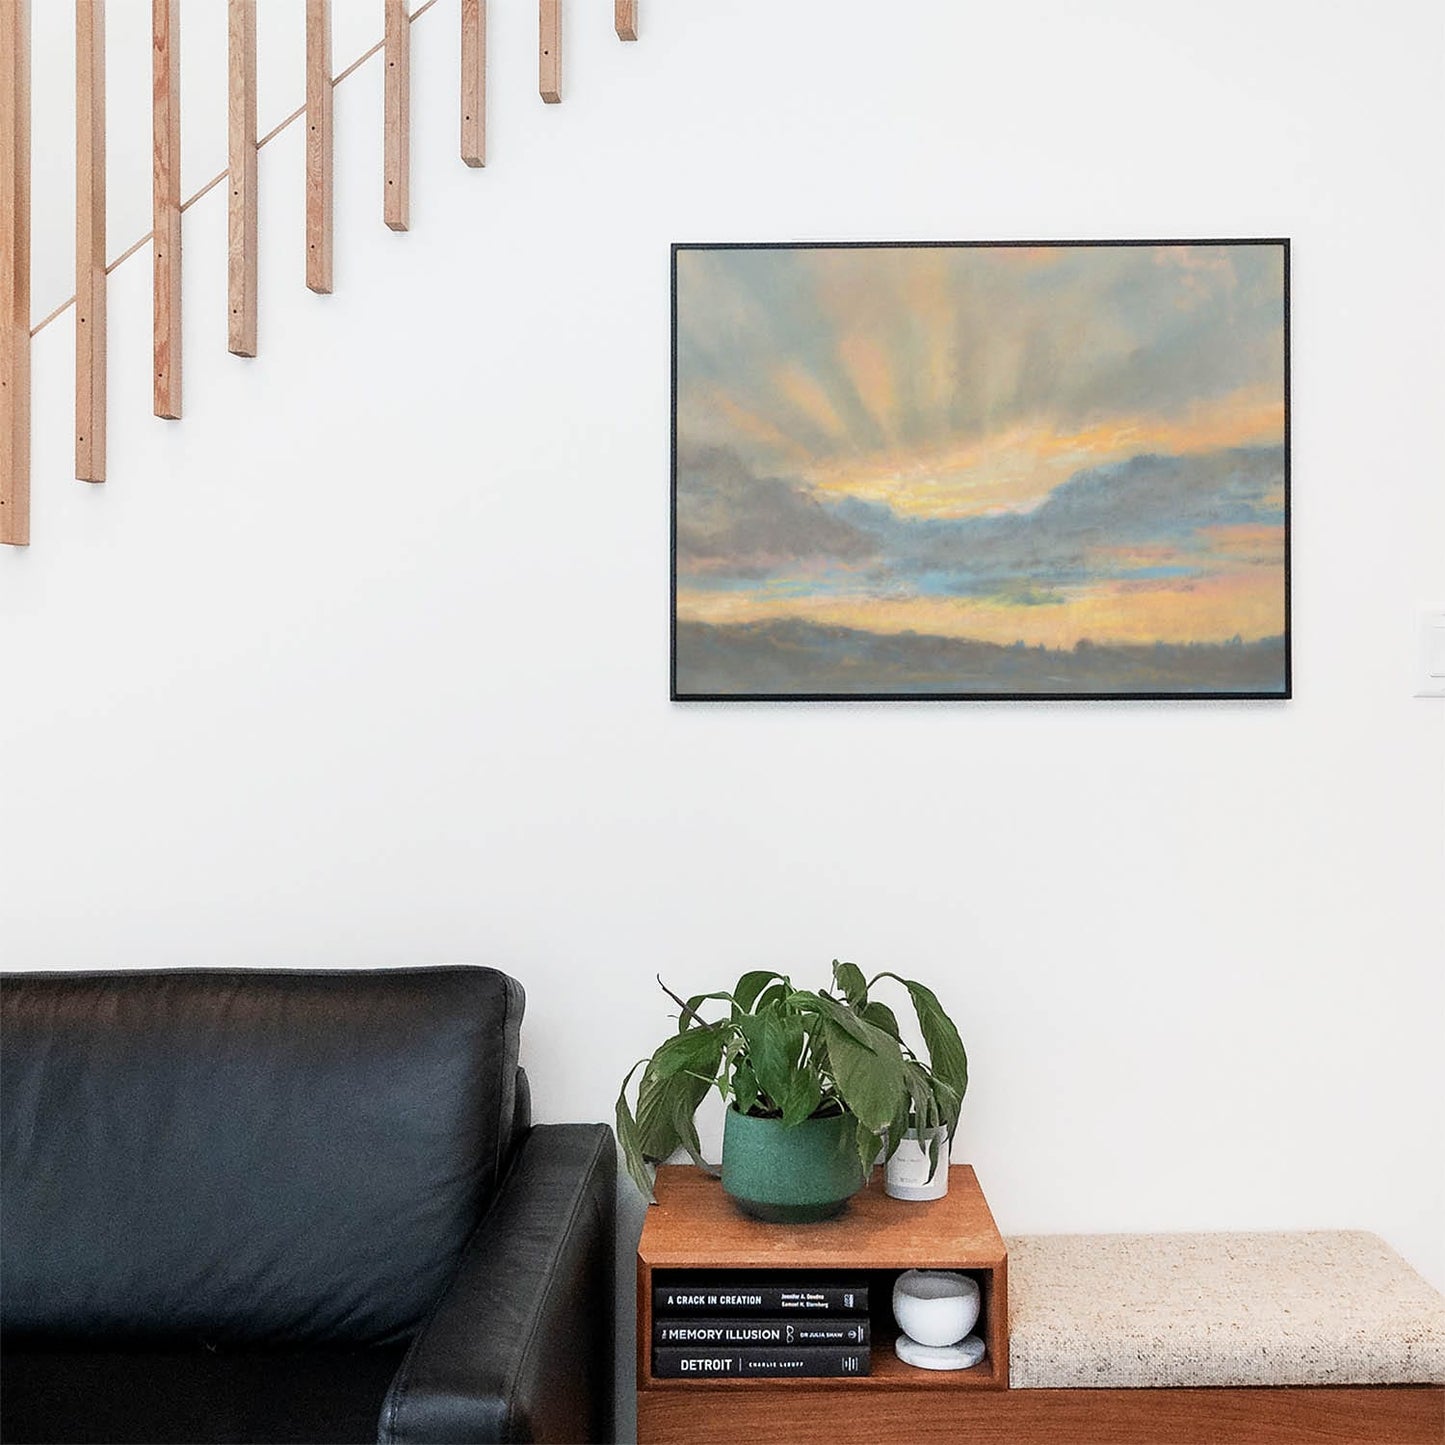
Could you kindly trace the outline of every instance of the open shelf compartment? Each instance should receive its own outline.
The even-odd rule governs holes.
[[[659,1170],[656,1207],[650,1210],[638,1254],[638,1393],[758,1392],[1000,1389],[1008,1387],[1006,1251],[970,1166],[952,1166],[949,1194],[937,1201],[915,1203],[888,1199],[876,1177],[839,1218],[815,1225],[779,1226],[747,1219],[711,1177],[684,1166]],[[818,1284],[867,1282],[871,1344],[870,1375],[833,1378],[793,1376],[658,1378],[652,1374],[653,1288],[654,1284],[761,1283],[784,1277]],[[980,1283],[983,1304],[975,1331],[983,1336],[987,1353],[978,1365],[962,1371],[931,1371],[904,1364],[893,1351],[896,1334],[891,1305],[893,1283],[902,1271],[913,1268],[952,1269],[968,1274]]]

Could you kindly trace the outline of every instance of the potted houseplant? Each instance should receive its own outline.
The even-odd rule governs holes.
[[[940,1137],[952,1137],[967,1084],[967,1058],[957,1029],[928,987],[886,971],[868,981],[856,964],[833,961],[830,990],[797,989],[787,976],[764,969],[743,974],[732,991],[699,994],[685,1001],[659,982],[679,1008],[677,1031],[627,1074],[617,1101],[616,1128],[626,1166],[641,1190],[652,1199],[653,1165],[683,1148],[704,1169],[694,1115],[714,1087],[726,1102],[722,1168],[723,1187],[749,1214],[778,1222],[802,1222],[836,1215],[864,1182],[881,1149],[886,1158],[911,1127],[931,1141],[931,1171],[939,1168]],[[920,1057],[903,1040],[895,1013],[870,991],[884,979],[899,984],[909,997],[927,1053]],[[628,1099],[629,1084],[641,1069],[635,1113]]]

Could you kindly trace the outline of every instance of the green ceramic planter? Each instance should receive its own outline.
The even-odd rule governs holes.
[[[852,1114],[810,1119],[788,1129],[777,1119],[753,1118],[728,1108],[725,1118],[722,1158],[722,1187],[746,1213],[767,1222],[788,1223],[814,1222],[836,1216],[866,1181],[856,1148],[856,1122]]]

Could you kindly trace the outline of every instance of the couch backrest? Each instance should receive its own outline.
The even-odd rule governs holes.
[[[434,1302],[505,1166],[515,1104],[522,989],[495,970],[462,967],[356,972],[186,971],[0,975],[0,1314],[6,1336],[181,1338],[220,1342],[393,1341],[411,1331]]]

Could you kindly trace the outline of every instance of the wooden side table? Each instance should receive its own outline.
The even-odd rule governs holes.
[[[880,1173],[837,1220],[797,1227],[766,1224],[744,1217],[714,1179],[689,1166],[670,1166],[658,1170],[655,1207],[649,1208],[638,1250],[637,1362],[639,1444],[758,1445],[766,1441],[840,1445],[941,1438],[965,1423],[959,1404],[978,1391],[1008,1388],[1007,1252],[971,1166],[951,1167],[949,1192],[941,1201],[903,1202],[884,1195]],[[774,1271],[794,1276],[822,1270],[866,1277],[870,1287],[872,1373],[866,1377],[834,1379],[657,1379],[651,1375],[653,1284],[666,1282],[671,1271],[694,1278],[709,1271],[736,1279],[740,1272]],[[966,1270],[981,1283],[985,1359],[967,1372],[932,1372],[906,1366],[895,1357],[890,1289],[898,1273],[911,1267]]]

